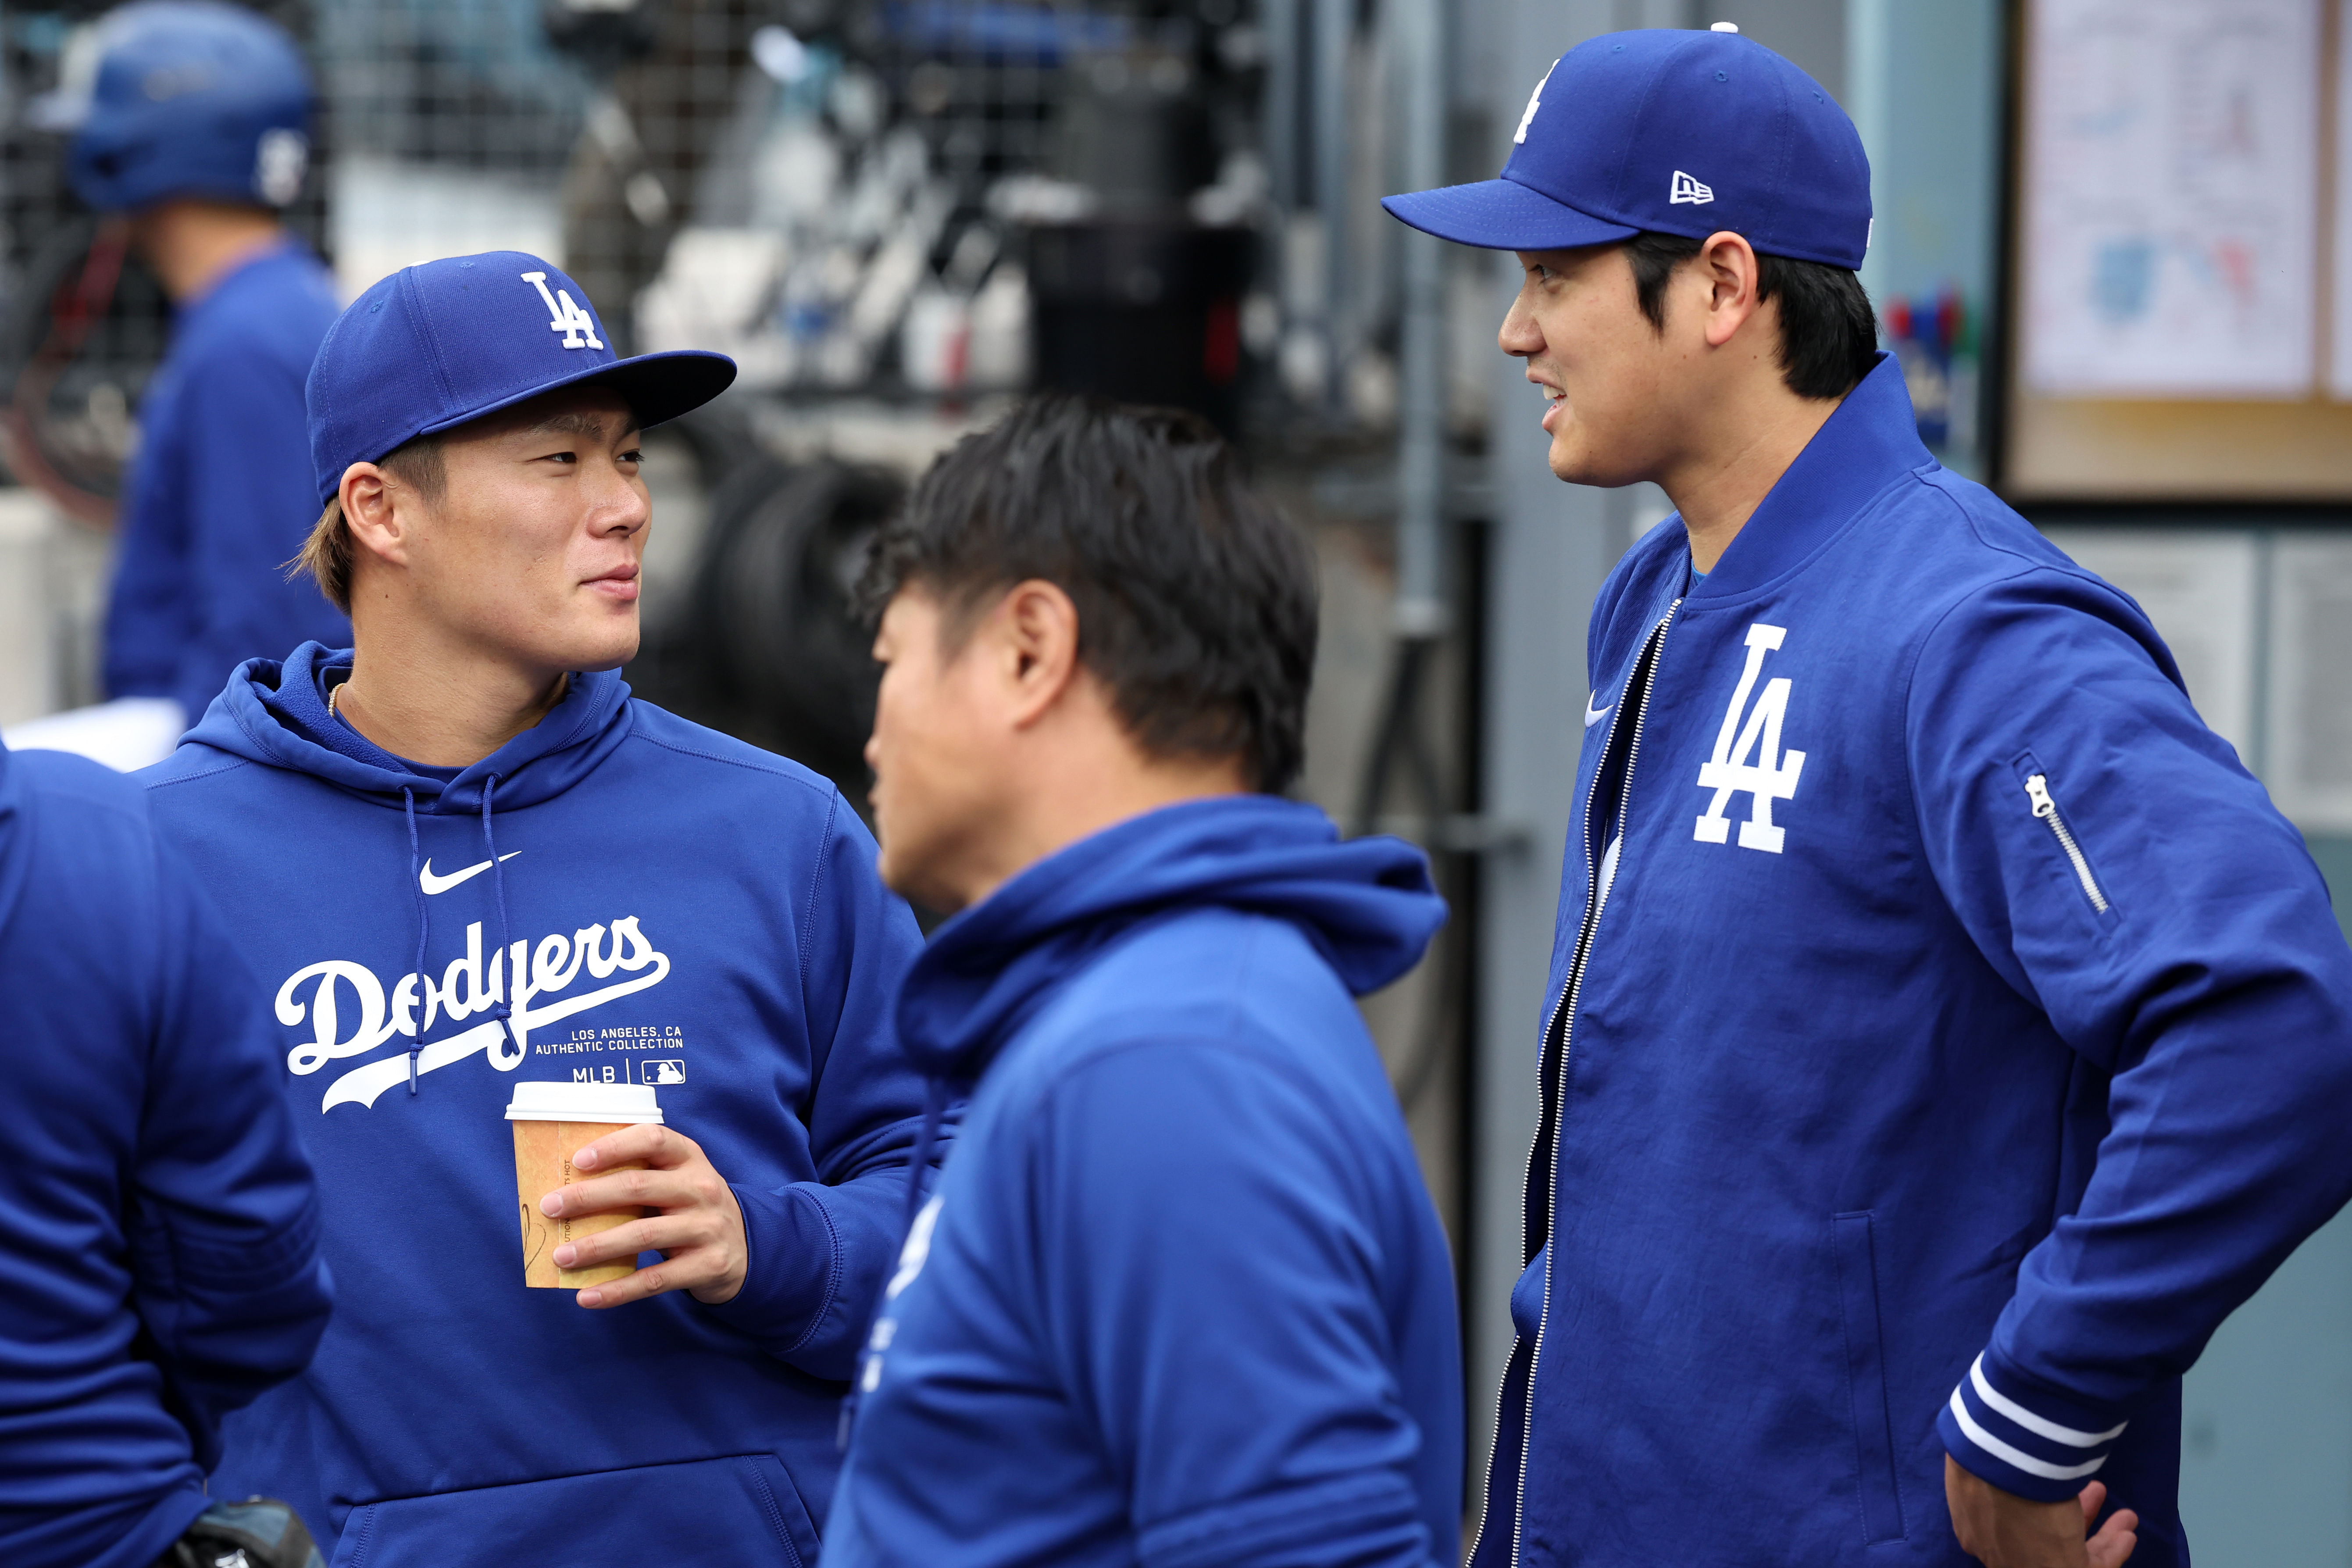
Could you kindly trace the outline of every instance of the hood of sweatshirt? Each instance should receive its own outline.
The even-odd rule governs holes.
[[[898,1007],[902,1043],[919,1068],[934,1078],[974,1081],[1020,1023],[1092,954],[1139,922],[1192,908],[1222,907],[1288,921],[1307,936],[1352,994],[1360,995],[1397,979],[1414,964],[1447,914],[1420,849],[1386,836],[1342,841],[1329,817],[1314,806],[1263,795],[1223,795],[1164,807],[1112,826],[1028,867],[989,896],[943,924],[910,972]]]
[[[529,806],[554,798],[586,776],[627,736],[630,721],[629,687],[616,671],[573,674],[563,697],[539,723],[510,739],[497,751],[446,779],[379,749],[329,710],[326,685],[350,672],[353,652],[305,643],[284,660],[251,659],[241,665],[185,739],[260,763],[303,772],[397,811],[411,798],[419,814],[480,814],[487,794],[495,810]]]

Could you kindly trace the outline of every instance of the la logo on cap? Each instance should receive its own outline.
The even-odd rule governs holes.
[[[1540,106],[1543,88],[1549,82],[1552,68],[1556,70],[1558,64],[1557,59],[1551,68],[1548,70],[1545,78],[1539,80],[1531,95],[1518,124],[1514,138],[1514,144],[1521,144],[1525,142],[1528,130]]]
[[[551,313],[551,330],[565,333],[560,345],[565,349],[594,348],[601,349],[604,346],[595,334],[593,320],[583,309],[574,302],[567,290],[550,291],[543,270],[520,273],[520,279],[535,287]]]

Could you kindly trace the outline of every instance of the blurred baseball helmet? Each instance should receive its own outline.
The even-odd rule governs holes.
[[[312,89],[310,74],[294,42],[280,27],[251,11],[215,0],[138,0],[110,12],[98,24],[99,59],[69,154],[68,175],[76,193],[93,208],[120,211],[174,196],[198,196],[282,208],[299,195],[307,167]]]

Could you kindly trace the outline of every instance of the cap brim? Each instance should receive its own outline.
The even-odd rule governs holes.
[[[684,415],[717,397],[734,382],[739,369],[728,355],[709,351],[677,350],[635,356],[531,385],[423,427],[418,435],[446,431],[556,390],[578,386],[610,386],[627,401],[642,429],[650,427]]]
[[[1527,251],[1564,249],[1622,240],[1639,232],[1636,227],[1599,219],[1506,177],[1385,197],[1381,205],[1394,216],[1412,227],[1447,240],[1479,247]]]

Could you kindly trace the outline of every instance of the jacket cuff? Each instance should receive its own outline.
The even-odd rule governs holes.
[[[2032,1385],[1988,1351],[1979,1357],[1938,1415],[1938,1432],[1950,1457],[1962,1468],[2000,1489],[2035,1500],[2053,1503],[2074,1498],[2095,1478],[2127,1425],[2112,1410],[2101,1411]]]
[[[791,1358],[823,1325],[840,1291],[843,1269],[840,1247],[824,1205],[799,1184],[765,1190],[730,1184],[743,1218],[748,1269],[741,1288],[730,1300],[704,1309],[778,1357]]]

